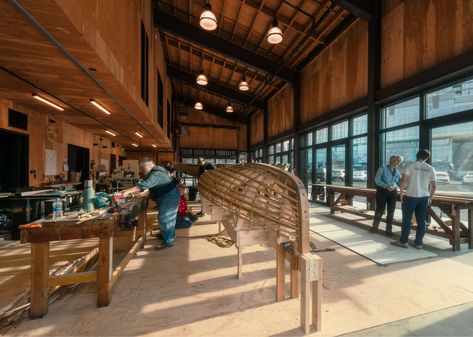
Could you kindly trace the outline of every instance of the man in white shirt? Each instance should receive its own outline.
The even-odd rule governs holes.
[[[408,165],[405,167],[400,185],[400,199],[402,203],[402,210],[403,220],[401,236],[399,241],[393,241],[392,244],[403,248],[408,248],[408,238],[410,233],[412,216],[415,211],[417,226],[414,247],[418,249],[422,248],[426,227],[426,215],[427,209],[436,190],[436,180],[435,171],[433,167],[426,163],[431,154],[429,150],[423,149],[416,154],[417,161]]]

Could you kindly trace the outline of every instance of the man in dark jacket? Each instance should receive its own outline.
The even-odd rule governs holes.
[[[215,169],[215,167],[212,163],[208,162],[203,158],[199,158],[199,176],[203,174],[204,172]]]
[[[151,159],[147,158],[141,158],[139,162],[140,173],[144,178],[138,185],[122,192],[124,195],[142,192],[148,190],[150,196],[158,205],[158,220],[161,230],[161,235],[164,242],[155,248],[159,250],[172,247],[175,239],[175,227],[180,195],[176,182],[169,174],[167,170],[163,167],[155,165]]]

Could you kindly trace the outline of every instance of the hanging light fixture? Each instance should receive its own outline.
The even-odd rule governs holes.
[[[268,42],[271,44],[277,44],[281,43],[283,39],[283,35],[281,30],[278,26],[278,22],[276,18],[274,18],[272,24],[272,26],[269,30],[266,37]]]
[[[108,130],[105,130],[106,133],[110,135],[115,137],[117,135],[113,132]]]
[[[203,110],[203,104],[200,102],[196,102],[194,108],[197,110]]]
[[[217,27],[217,21],[216,17],[212,11],[210,10],[212,9],[211,5],[208,1],[205,5],[205,10],[201,13],[199,22],[201,27],[205,30],[211,31],[216,29]]]
[[[35,93],[33,93],[32,96],[36,99],[55,108],[56,109],[62,111],[64,111],[64,108],[41,96]]]
[[[200,85],[204,86],[208,84],[208,82],[207,78],[204,73],[203,69],[201,69],[199,74],[196,79],[196,83],[199,85]]]
[[[156,144],[152,144],[153,149],[154,148],[157,148],[157,145]]]
[[[143,138],[143,135],[138,131],[133,132],[136,133],[134,134],[141,138]]]
[[[231,103],[232,102],[229,102],[226,108],[226,112],[229,113],[233,113],[233,111],[234,111],[232,106]]]
[[[247,77],[243,76],[239,84],[239,90],[243,91],[247,91],[249,90],[249,86],[246,80],[246,78]]]
[[[134,143],[130,144],[135,147],[138,147],[138,144]]]

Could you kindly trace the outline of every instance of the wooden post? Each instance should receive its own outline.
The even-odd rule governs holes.
[[[299,265],[297,256],[295,255],[297,251],[297,243],[293,241],[292,245],[292,249],[293,253],[290,258],[291,276],[291,298],[298,298],[299,296]]]
[[[237,271],[238,279],[242,279],[242,247],[240,244],[237,248]]]
[[[330,214],[334,214],[335,212],[335,205],[334,192],[328,191],[329,200],[330,210]]]
[[[282,301],[285,297],[285,253],[284,244],[276,244],[276,301]]]
[[[473,209],[469,208],[468,211],[468,236],[469,234],[468,241],[468,245],[469,249],[473,249]]]
[[[321,320],[322,312],[321,314],[322,300],[322,259],[318,258],[316,262],[317,264],[317,273],[318,275],[317,280],[312,282],[312,324],[317,331],[321,331]]]
[[[452,207],[453,213],[452,234],[452,245],[453,251],[459,251],[460,249],[460,209],[455,205],[453,206]]]
[[[305,334],[310,334],[310,309],[311,311],[310,302],[312,297],[311,293],[312,291],[310,279],[310,262],[305,256],[301,256],[300,260],[301,272],[301,295],[300,324],[301,328]]]
[[[49,280],[49,242],[33,242],[31,245],[31,299],[30,318],[41,318],[48,312],[48,294],[46,293]]]
[[[112,262],[113,260],[113,237],[109,236],[101,235],[99,239],[99,246],[98,267],[97,280],[98,302],[98,307],[106,306],[110,303],[111,295]]]

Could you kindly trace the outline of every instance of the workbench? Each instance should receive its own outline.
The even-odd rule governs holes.
[[[73,220],[65,219],[56,221],[43,219],[27,225],[21,226],[21,243],[31,243],[31,303],[30,318],[42,318],[48,312],[48,289],[58,286],[71,284],[97,282],[98,307],[106,306],[110,303],[113,286],[130,260],[144,244],[146,239],[146,219],[148,200],[145,196],[131,200],[121,206],[120,213],[107,208],[98,211],[96,215],[85,219]],[[49,242],[54,241],[95,238],[99,237],[98,267],[97,271],[78,272],[58,277],[49,277]],[[134,244],[126,256],[117,267],[113,270],[113,239],[117,226],[118,215],[129,212],[138,217],[138,225],[134,229],[133,240]]]
[[[426,233],[436,236],[447,238],[452,246],[452,251],[459,251],[462,242],[468,242],[469,249],[473,249],[473,198],[458,197],[443,195],[434,195],[431,204],[428,208],[428,213],[435,221],[439,227],[434,229],[427,227]],[[327,191],[331,215],[338,211],[357,215],[369,219],[374,219],[374,214],[372,214],[353,208],[352,201],[355,196],[365,197],[371,200],[374,207],[377,193],[375,189],[322,184],[314,184],[315,189],[326,189]],[[462,222],[460,215],[462,209],[468,210],[468,218],[466,223]],[[444,219],[436,212],[435,206],[448,216],[448,220]],[[403,222],[397,221],[393,221],[393,225],[401,226]],[[411,228],[415,229],[417,225],[413,224]],[[335,193],[340,193],[336,199]],[[386,221],[383,217],[381,221]]]

